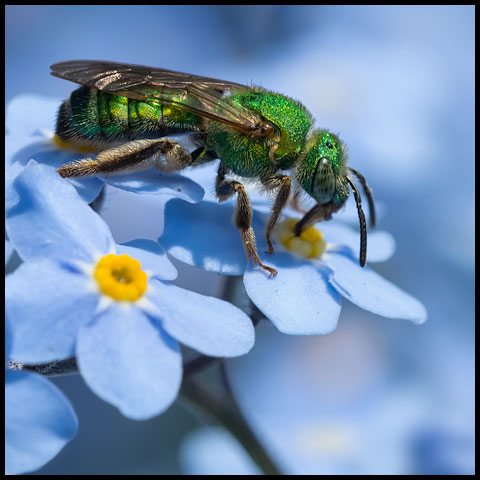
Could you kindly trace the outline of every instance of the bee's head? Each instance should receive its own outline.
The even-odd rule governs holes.
[[[365,178],[357,171],[346,166],[347,160],[346,148],[342,141],[335,135],[325,130],[314,130],[309,137],[302,157],[295,167],[294,174],[296,180],[304,190],[314,198],[318,203],[296,226],[297,235],[306,226],[314,222],[330,218],[331,214],[339,210],[345,204],[351,188],[356,202],[360,226],[361,237],[360,256],[360,263],[363,267],[366,262],[366,225],[365,216],[361,206],[361,199],[357,188],[350,175],[355,175],[359,180],[367,197],[369,206],[371,227],[375,227],[375,211],[371,189],[367,185]]]
[[[342,141],[336,135],[324,130],[317,129],[312,132],[308,140],[302,160],[298,163],[294,173],[296,179],[305,191],[310,195],[320,204],[325,204],[333,201],[339,207],[344,204],[349,194],[348,184],[346,180],[346,169],[347,155],[346,148]]]

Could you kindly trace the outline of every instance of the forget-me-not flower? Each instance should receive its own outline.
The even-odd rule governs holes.
[[[34,159],[55,169],[64,164],[93,155],[93,150],[84,148],[78,151],[59,140],[54,133],[55,121],[61,101],[42,97],[35,95],[21,95],[13,99],[7,106],[5,148],[6,158],[5,165],[6,209],[17,201],[15,189],[11,188],[14,180],[30,160]],[[187,178],[177,174],[161,174],[154,169],[127,175],[117,175],[76,178],[72,178],[67,181],[73,184],[83,199],[88,203],[92,202],[97,196],[105,183],[124,190],[139,193],[167,195],[178,197],[190,202],[200,201],[204,193],[201,187]]]
[[[243,312],[225,301],[191,292],[165,282],[175,278],[177,273],[160,245],[150,240],[135,240],[122,245],[116,244],[106,223],[78,195],[74,188],[51,169],[32,160],[14,182],[19,201],[7,212],[6,226],[10,241],[24,262],[6,281],[6,310],[15,328],[16,339],[11,357],[24,363],[40,363],[76,356],[80,372],[90,388],[102,398],[118,407],[127,416],[137,419],[148,418],[165,410],[176,398],[182,378],[182,364],[178,341],[206,355],[226,357],[246,354],[254,343],[254,330],[250,320]]]
[[[5,370],[5,473],[9,475],[26,473],[38,469],[53,458],[76,434],[78,422],[72,407],[62,392],[49,381],[38,374],[26,371]],[[10,327],[10,323],[6,318],[5,323],[5,364],[9,360],[14,334]]]
[[[257,235],[257,247],[263,262],[278,271],[278,275],[273,278],[246,260],[239,234],[232,221],[232,205],[221,205],[213,201],[203,201],[192,206],[175,199],[168,201],[165,210],[165,230],[160,240],[170,255],[182,262],[225,275],[243,275],[245,288],[251,300],[282,332],[292,334],[322,334],[332,332],[336,327],[341,308],[341,296],[362,308],[385,317],[408,319],[416,323],[423,323],[426,318],[426,310],[420,302],[384,278],[368,267],[360,267],[358,263],[359,247],[358,232],[335,220],[318,224],[324,235],[313,227],[300,238],[294,238],[292,231],[293,219],[287,219],[277,225],[274,237],[275,252],[271,255],[265,254],[267,247],[263,234],[269,214],[264,203],[258,204],[251,202],[254,209],[253,227]],[[394,249],[394,240],[387,232],[375,231],[368,235],[367,259],[369,263],[384,261],[390,257]]]

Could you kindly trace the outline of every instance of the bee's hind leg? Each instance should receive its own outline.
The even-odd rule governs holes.
[[[237,195],[237,202],[234,215],[234,222],[241,235],[243,245],[248,259],[252,258],[253,264],[258,265],[263,269],[270,273],[270,276],[274,276],[278,273],[276,270],[263,264],[258,254],[254,231],[251,225],[252,221],[253,213],[249,197],[243,185],[237,181],[224,179],[228,170],[221,164],[218,171],[215,188],[217,196],[220,202],[227,200],[236,193]]]
[[[154,166],[160,171],[167,173],[183,169],[193,164],[194,160],[188,150],[173,139],[167,138],[136,140],[99,152],[96,159],[88,158],[66,164],[56,170],[63,177],[75,177],[92,176],[98,174],[127,174],[146,170]]]

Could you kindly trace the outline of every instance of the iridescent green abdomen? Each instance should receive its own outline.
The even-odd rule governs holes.
[[[185,132],[198,131],[200,120],[197,116],[187,111],[173,108],[162,105],[156,100],[138,101],[124,97],[110,94],[86,87],[81,87],[72,93],[70,98],[63,103],[58,113],[56,133],[64,141],[83,144],[106,144],[129,141],[142,138],[157,138],[167,135]]]

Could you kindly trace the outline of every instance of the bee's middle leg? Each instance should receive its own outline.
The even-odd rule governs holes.
[[[271,233],[281,213],[281,212],[288,202],[291,188],[291,178],[288,176],[274,176],[262,181],[262,183],[269,189],[278,189],[277,195],[273,206],[272,213],[266,227],[265,233],[268,246],[268,250],[264,253],[271,254],[275,251],[270,239]]]
[[[251,225],[252,223],[253,213],[250,200],[244,187],[241,183],[231,180],[226,180],[225,177],[227,170],[223,165],[220,165],[217,176],[215,188],[217,196],[220,202],[227,200],[236,193],[237,195],[237,201],[234,216],[234,222],[241,235],[243,245],[248,259],[252,258],[253,264],[258,265],[264,270],[270,273],[270,276],[274,276],[278,273],[276,270],[263,264],[258,254],[254,230]]]
[[[66,164],[56,170],[63,177],[73,177],[92,176],[98,174],[126,174],[146,170],[154,166],[160,171],[167,173],[183,169],[193,164],[194,160],[188,150],[173,139],[167,138],[136,140],[111,148],[98,153],[96,159],[87,158]]]

